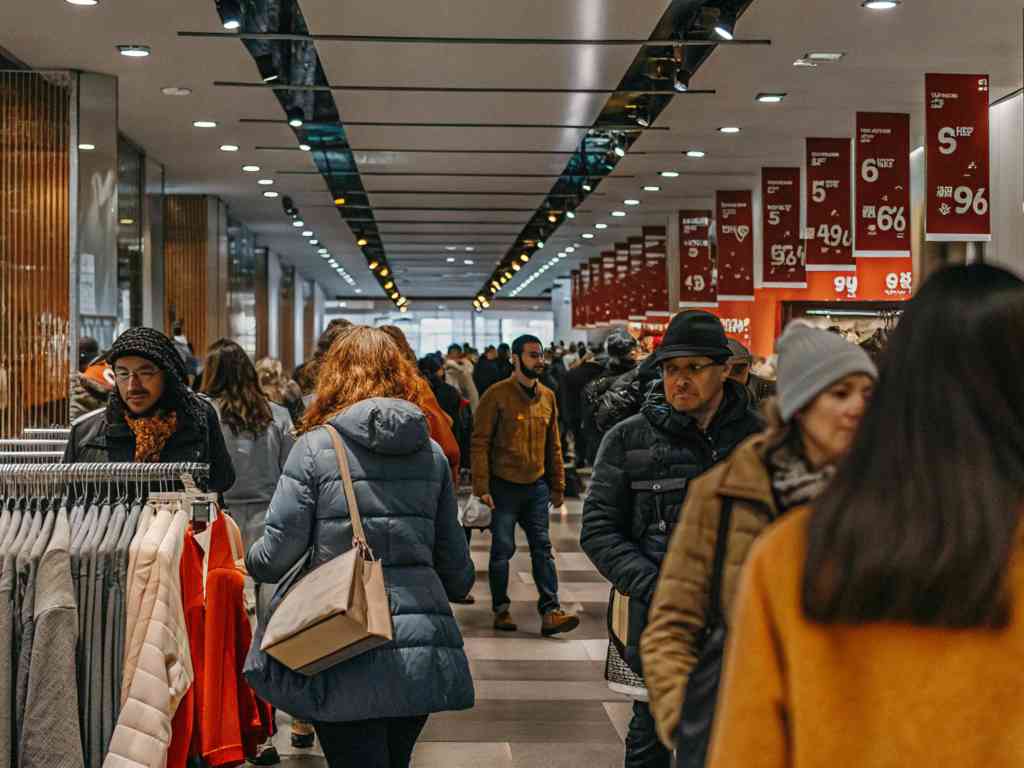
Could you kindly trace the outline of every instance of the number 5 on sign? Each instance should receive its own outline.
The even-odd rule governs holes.
[[[822,180],[814,180],[812,186],[812,198],[815,203],[823,203],[826,199],[826,182]]]

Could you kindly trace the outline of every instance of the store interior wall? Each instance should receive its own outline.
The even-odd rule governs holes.
[[[147,156],[145,167],[145,182],[146,188],[144,214],[142,269],[143,274],[142,317],[142,324],[166,333],[163,308],[165,301],[164,230],[163,203],[164,191],[164,169],[162,165]]]
[[[314,332],[314,339],[319,338],[325,327],[326,296],[320,284],[318,282],[314,284],[314,313],[315,317]]]
[[[1009,268],[1024,277],[1024,95],[1019,94],[1013,98],[996,105],[990,111],[992,233],[992,240],[985,249],[985,260]]]
[[[267,353],[270,358],[279,359],[281,354],[280,337],[280,298],[282,275],[282,268],[280,259],[277,253],[268,249],[267,254],[267,273],[268,319],[267,326],[268,332]]]
[[[292,366],[296,367],[305,360],[304,338],[305,334],[305,294],[308,289],[306,279],[296,268],[292,287],[293,293],[292,311],[293,315],[292,329],[294,340],[294,362]]]
[[[551,307],[553,315],[554,329],[554,340],[569,342],[587,342],[587,332],[573,329],[572,322],[571,283],[567,280],[559,280],[554,284],[551,295]]]

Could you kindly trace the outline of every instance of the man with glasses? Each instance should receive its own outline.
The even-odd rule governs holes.
[[[581,540],[583,550],[613,586],[609,622],[612,650],[632,671],[630,687],[615,688],[634,695],[633,715],[626,741],[626,768],[669,768],[671,753],[660,743],[643,689],[636,679],[642,675],[639,645],[667,546],[692,480],[728,456],[740,442],[763,428],[744,387],[728,378],[728,362],[733,355],[720,320],[706,311],[686,311],[674,317],[653,360],[661,368],[662,386],[651,391],[639,413],[616,425],[604,436],[595,463],[592,483],[584,507]]]
[[[235,475],[231,459],[225,445],[216,410],[207,399],[192,392],[186,384],[187,370],[172,341],[162,333],[150,328],[131,328],[117,339],[106,357],[114,372],[115,386],[105,407],[84,416],[74,422],[65,455],[65,463],[96,462],[194,462],[210,464],[208,491],[222,492],[233,486]]]

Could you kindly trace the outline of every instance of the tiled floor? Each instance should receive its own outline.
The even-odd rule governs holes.
[[[520,629],[514,634],[493,631],[487,575],[490,534],[473,534],[472,553],[477,569],[474,606],[453,606],[463,631],[476,687],[477,705],[472,711],[432,715],[415,752],[413,768],[621,768],[624,755],[623,739],[630,715],[630,701],[609,691],[602,677],[607,646],[606,613],[608,586],[579,548],[581,503],[569,501],[568,514],[552,516],[551,529],[560,576],[560,595],[564,608],[580,612],[582,625],[572,633],[548,640],[541,636],[528,549],[521,531],[517,531],[519,545],[512,566],[512,614]],[[322,768],[323,758],[291,756],[283,761],[284,768]],[[292,753],[287,725],[277,739],[282,756]]]

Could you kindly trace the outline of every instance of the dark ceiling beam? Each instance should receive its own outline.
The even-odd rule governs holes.
[[[594,125],[574,124],[526,123],[461,123],[386,121],[351,121],[346,120],[344,126],[371,127],[430,128],[452,128],[463,129],[467,128],[532,129],[584,130],[589,131],[596,129]],[[670,126],[650,126],[646,128],[633,124],[607,124],[596,126],[601,130],[638,132],[657,131],[670,131]],[[250,118],[240,118],[239,123],[256,124],[272,124],[287,125],[287,119]],[[310,121],[305,124],[315,128],[317,123]]]
[[[542,173],[538,174],[524,173],[457,172],[400,172],[372,171],[352,171],[330,170],[323,173],[319,171],[306,171],[283,170],[274,172],[278,175],[357,176],[413,177],[485,178],[496,179],[519,178],[558,179],[575,174]],[[585,176],[596,179],[602,178],[596,174],[580,174],[574,176],[581,178]],[[619,175],[616,179],[634,179],[633,175]]]
[[[718,92],[713,89],[691,89],[683,94],[671,89],[631,89],[627,88],[605,89],[559,88],[466,87],[444,86],[400,86],[337,84],[327,85],[291,84],[269,82],[214,81],[213,86],[220,87],[266,89],[278,91],[325,92],[337,91],[344,92],[436,93],[501,94],[579,94],[602,95],[626,94],[637,95],[675,96],[714,95]]]
[[[396,190],[374,189],[372,190],[359,190],[343,191],[342,195],[353,197],[372,195],[389,195],[446,196],[485,196],[504,197],[508,196],[517,197],[543,197],[573,199],[579,197],[573,193],[567,193],[552,194],[543,191],[529,192],[499,191],[471,190],[464,191],[446,190]],[[307,203],[303,207],[312,208],[336,208],[335,204]],[[606,193],[592,193],[597,196],[604,196]]]

